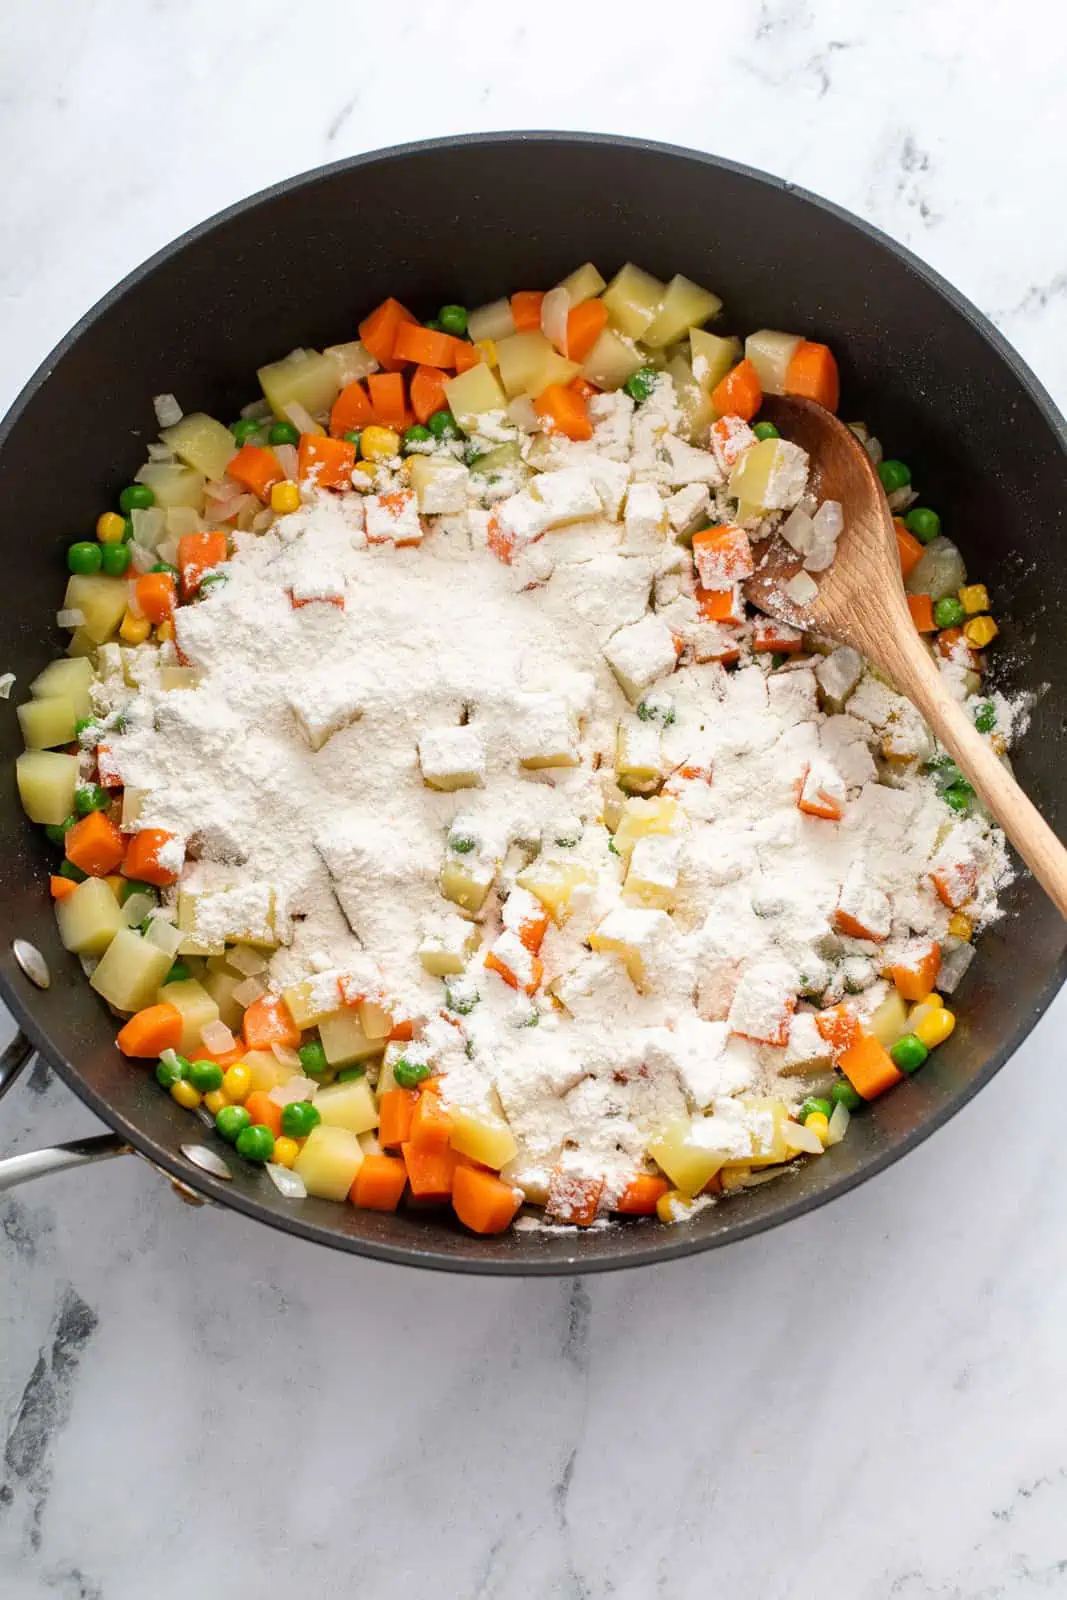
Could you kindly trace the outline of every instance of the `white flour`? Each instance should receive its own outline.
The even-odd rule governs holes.
[[[175,617],[181,655],[201,673],[198,687],[161,691],[152,649],[124,652],[127,686],[115,653],[102,695],[107,709],[124,709],[128,731],[108,738],[126,785],[145,794],[138,825],[168,829],[188,847],[182,889],[240,888],[247,918],[271,918],[286,942],[270,962],[273,986],[372,960],[390,997],[411,1016],[452,1101],[504,1110],[521,1149],[510,1171],[535,1196],[561,1156],[576,1170],[607,1174],[609,1195],[624,1185],[662,1124],[695,1108],[729,1115],[732,1096],[750,1090],[800,1098],[803,1079],[776,1077],[811,1044],[811,1008],[790,1016],[798,992],[825,1004],[856,988],[868,1010],[887,992],[881,966],[915,936],[945,940],[949,914],[927,877],[931,859],[977,872],[976,922],[991,918],[1006,866],[1002,837],[978,819],[957,820],[913,762],[887,784],[874,780],[888,739],[927,738],[910,707],[871,676],[860,680],[851,653],[802,661],[768,677],[769,657],[752,658],[749,627],[725,629],[742,653],[736,671],[704,656],[721,652],[723,625],[694,621],[691,560],[652,501],[700,478],[690,445],[661,448],[679,414],[663,393],[636,419],[624,396],[602,397],[595,453],[636,467],[642,486],[625,518],[626,467],[599,474],[600,500],[568,472],[532,510],[527,489],[497,509],[518,540],[512,566],[487,553],[484,512],[429,518],[418,548],[365,541],[361,498],[318,494],[264,535],[238,534],[227,581]],[[634,904],[602,817],[623,798],[613,784],[618,725],[630,720],[682,809],[674,839],[634,852],[644,877],[676,898],[670,913]],[[563,925],[551,924],[541,951],[543,983],[531,999],[483,967],[485,951],[501,937],[506,893],[539,849],[540,859],[588,868]],[[496,881],[475,926],[477,946],[462,982],[470,1009],[442,1020],[446,986],[421,968],[417,949],[431,939],[462,948],[465,926],[439,886],[455,838],[474,841],[458,858]],[[839,904],[873,919],[885,943],[842,937],[832,926]],[[843,804],[840,823],[802,814],[795,802],[802,784]],[[615,929],[640,954],[639,988],[607,938]],[[655,579],[658,605],[690,618],[680,632],[646,609]],[[708,454],[697,504],[723,477]],[[687,646],[679,667],[661,645],[674,632]],[[589,460],[590,450],[555,447],[560,464]],[[536,766],[564,749],[578,765]],[[451,770],[474,784],[448,791]],[[589,949],[602,924],[609,948]]]

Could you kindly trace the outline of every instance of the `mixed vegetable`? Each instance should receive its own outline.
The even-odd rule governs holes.
[[[524,1200],[537,1200],[549,1221],[587,1227],[605,1212],[677,1222],[710,1196],[748,1186],[840,1141],[859,1107],[917,1070],[955,1027],[937,983],[955,987],[970,955],[972,881],[949,870],[933,884],[952,914],[947,941],[929,940],[884,973],[893,988],[866,1018],[847,995],[810,1013],[824,1049],[812,1050],[811,1090],[795,1110],[783,1098],[757,1102],[764,1119],[744,1155],[726,1154],[693,1136],[699,1116],[664,1127],[626,1188],[606,1197],[602,1181],[559,1170],[539,1195],[501,1176],[517,1149],[506,1119],[451,1106],[419,1029],[372,980],[270,988],[269,963],[278,939],[270,903],[211,941],[199,931],[197,898],[182,891],[183,842],[138,821],[142,797],[124,784],[109,747],[122,719],[102,710],[97,685],[140,649],[160,652],[163,688],[182,688],[189,670],[176,647],[174,616],[224,583],[235,530],[261,532],[317,494],[369,494],[392,542],[421,538],[420,518],[449,509],[449,474],[459,463],[488,481],[525,463],[513,440],[485,448],[484,419],[503,413],[528,436],[591,441],[596,396],[620,389],[641,408],[669,377],[692,445],[726,460],[733,520],[679,533],[696,562],[701,618],[730,627],[746,614],[736,586],[755,543],[778,515],[772,489],[785,449],[772,423],[757,420],[764,394],[797,394],[838,409],[838,367],[826,344],[767,329],[740,340],[704,328],[721,311],[718,297],[680,275],[665,283],[629,263],[609,283],[588,263],[548,292],[523,290],[474,310],[450,303],[424,322],[391,297],[359,323],[359,339],[322,350],[301,349],[260,369],[261,394],[230,427],[204,414],[183,415],[171,396],[156,397],[161,436],[135,480],[67,552],[69,581],[57,622],[71,633],[68,651],[36,677],[18,714],[26,748],[16,764],[21,803],[58,852],[50,884],[63,945],[80,957],[95,991],[122,1020],[116,1043],[126,1057],[151,1063],[162,1089],[205,1119],[244,1160],[268,1166],[280,1188],[392,1212],[406,1197],[448,1206],[477,1234],[506,1230]],[[936,511],[917,503],[909,469],[855,423],[893,506],[901,564],[915,626],[959,676],[981,732],[1003,748],[994,700],[977,701],[986,649],[998,635],[985,585],[970,582]],[[666,773],[648,750],[672,712],[630,679],[623,660],[611,666],[636,707],[620,734],[618,780],[625,795],[610,825],[636,905],[669,911],[670,895],[647,843],[670,836],[687,767]],[[586,868],[556,858],[528,866],[484,965],[515,990],[535,995],[541,983],[540,949],[550,922],[561,922]],[[490,883],[475,837],[457,829],[448,838],[440,889],[458,915],[449,936],[426,941],[419,960],[445,984],[442,1014],[458,1025],[476,1002],[467,973]],[[762,618],[747,645],[777,669],[828,647]],[[951,762],[932,747],[921,759],[953,812],[975,808],[974,792]],[[420,748],[424,781],[445,791],[471,781],[461,752]],[[640,953],[605,921],[590,945],[619,955],[640,984]],[[805,784],[798,809],[832,824],[841,814],[837,800]],[[836,929],[877,949],[879,933],[841,903]],[[516,556],[514,533],[494,519],[487,549],[505,563]],[[895,751],[889,734],[881,758],[915,768],[915,750]],[[567,759],[554,747],[524,762],[533,770]],[[743,653],[731,645],[716,658],[730,668]]]

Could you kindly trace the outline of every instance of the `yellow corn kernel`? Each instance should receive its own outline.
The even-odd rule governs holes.
[[[150,636],[152,625],[148,619],[135,617],[131,611],[127,609],[119,629],[119,636],[126,643],[132,645],[138,645],[144,642]]]
[[[914,1027],[913,1031],[928,1050],[932,1050],[949,1037],[955,1027],[956,1019],[954,1014],[946,1008],[942,1007],[931,1011],[921,1018]]]
[[[117,512],[105,512],[98,518],[95,529],[97,538],[101,543],[117,543],[123,540],[125,532],[125,518]]]
[[[355,464],[353,470],[362,474],[372,479],[376,469],[373,462],[365,460],[358,460]]]
[[[496,343],[492,338],[476,341],[474,347],[479,353],[483,362],[490,367],[495,368],[498,364],[498,359]]]
[[[299,510],[301,503],[301,498],[298,486],[293,481],[284,481],[273,485],[270,492],[270,501],[271,509],[279,514],[286,514]]]
[[[215,1116],[228,1102],[224,1092],[220,1089],[207,1092],[203,1098],[203,1104],[206,1110]]]
[[[958,598],[968,616],[988,611],[989,607],[989,597],[987,587],[982,584],[973,584],[961,587],[958,592]]]
[[[976,649],[983,649],[996,637],[999,631],[998,626],[990,616],[985,615],[974,617],[964,625],[964,635],[968,642]]]
[[[973,939],[973,925],[970,918],[961,912],[955,912],[949,920],[948,925],[948,933],[953,937],[969,942]]]
[[[825,1114],[820,1112],[810,1112],[804,1121],[804,1126],[815,1131],[823,1145],[827,1145],[828,1137],[829,1121]]]
[[[175,630],[173,621],[169,618],[157,625],[154,632],[155,639],[160,643],[173,642],[175,635]]]
[[[399,454],[401,441],[398,434],[392,429],[370,424],[362,430],[360,440],[360,453],[367,460],[385,459]]]
[[[106,876],[104,881],[111,890],[117,901],[122,904],[126,890],[129,886],[129,881],[120,875],[114,874]]]
[[[224,1074],[222,1089],[228,1104],[242,1104],[251,1090],[251,1070],[241,1062],[228,1068]]]
[[[182,1079],[173,1084],[170,1089],[170,1093],[173,1099],[184,1108],[191,1110],[199,1106],[202,1098],[201,1094],[186,1080]]]
[[[286,1136],[282,1136],[275,1139],[271,1161],[286,1168],[291,1168],[300,1150],[300,1144],[294,1139]]]
[[[656,1209],[659,1220],[664,1223],[673,1224],[685,1221],[694,1211],[694,1201],[678,1190],[670,1190],[658,1199]]]

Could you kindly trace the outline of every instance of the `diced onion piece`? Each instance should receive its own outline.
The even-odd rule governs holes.
[[[99,962],[99,958],[85,955],[81,955],[79,961],[83,972],[87,978],[91,978]]]
[[[268,507],[264,507],[251,519],[251,531],[258,533],[267,531],[275,523],[276,515],[273,510]]]
[[[284,1198],[301,1199],[306,1197],[307,1191],[303,1179],[296,1173],[277,1163],[265,1163],[265,1170],[276,1187]]]
[[[172,566],[177,566],[178,548],[178,542],[176,538],[168,537],[160,542],[156,550],[156,556],[159,561],[165,562]],[[198,529],[190,531],[201,531]]]
[[[143,617],[143,610],[138,599],[136,589],[136,584],[134,580],[129,580],[127,587],[127,603],[129,611],[134,617],[139,619]]]
[[[248,977],[264,972],[268,966],[268,961],[261,952],[245,945],[236,945],[226,953],[226,963],[234,970]]]
[[[823,1151],[822,1141],[815,1129],[810,1129],[804,1124],[787,1121],[783,1122],[782,1131],[783,1141],[788,1149],[814,1155],[820,1155]]]
[[[570,294],[566,287],[562,285],[547,292],[544,296],[541,313],[541,328],[546,337],[565,358],[568,354],[568,343],[567,322],[570,309]]]
[[[147,446],[147,453],[150,463],[164,463],[171,464],[177,462],[177,458],[171,447],[161,442],[152,441]]]
[[[76,608],[57,610],[56,617],[57,627],[74,630],[84,625],[86,620],[83,612]]]
[[[300,1057],[295,1050],[277,1043],[273,1043],[271,1049],[277,1061],[282,1065],[299,1071],[301,1067]]]
[[[541,431],[541,421],[536,412],[532,398],[521,394],[510,401],[506,409],[507,417],[523,432],[529,434]]]
[[[156,901],[150,896],[141,892],[135,892],[128,897],[121,908],[123,921],[127,927],[136,927],[156,908]]]
[[[272,417],[273,413],[269,403],[264,398],[260,398],[242,407],[240,413],[241,418],[247,420],[266,420]]]
[[[286,404],[283,408],[288,419],[302,433],[321,435],[325,434],[325,429],[317,422],[300,402],[293,401]]]
[[[266,991],[266,984],[260,976],[251,976],[246,978],[232,990],[232,998],[239,1006],[247,1008],[260,998]]]
[[[274,1086],[269,1092],[269,1098],[273,1103],[283,1106],[291,1103],[312,1100],[318,1086],[312,1080],[298,1074],[283,1084]]]
[[[153,405],[157,421],[160,427],[167,427],[175,425],[182,419],[183,411],[173,394],[166,393],[153,396]]]
[[[180,1066],[178,1052],[172,1048],[166,1048],[160,1052],[160,1060],[164,1065],[174,1068]]]
[[[235,1048],[237,1042],[232,1032],[225,1024],[217,1019],[203,1026],[201,1030],[201,1041],[209,1050],[218,1054],[223,1054]]]
[[[298,452],[296,447],[290,444],[283,444],[272,447],[274,455],[287,479],[296,482],[298,475]]]
[[[163,916],[152,916],[145,938],[147,942],[154,945],[173,958],[177,953],[185,935],[176,925]]]
[[[841,1142],[845,1136],[850,1122],[850,1113],[845,1105],[839,1102],[835,1105],[829,1121],[826,1139],[829,1147]]]
[[[0,675],[0,699],[8,699],[16,680],[14,673],[8,672]]]
[[[130,564],[136,573],[143,574],[149,572],[157,562],[157,556],[155,551],[147,548],[135,541],[131,541],[128,547],[130,554]]]
[[[806,572],[799,572],[784,585],[784,593],[789,600],[801,607],[805,607],[811,604],[818,594],[818,587]]]
[[[149,550],[156,549],[167,528],[167,511],[161,506],[156,505],[143,509],[135,509],[131,514],[133,533],[133,542]]]

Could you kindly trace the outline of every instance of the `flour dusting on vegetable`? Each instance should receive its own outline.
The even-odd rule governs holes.
[[[51,882],[62,940],[122,1022],[117,1043],[298,1205],[307,1194],[392,1211],[410,1197],[447,1206],[474,1232],[504,1232],[525,1202],[552,1224],[587,1227],[616,1214],[675,1221],[841,1142],[853,1112],[919,1068],[956,1021],[943,996],[957,989],[1009,873],[1003,838],[910,704],[851,650],[753,612],[743,593],[776,532],[804,559],[789,592],[805,605],[844,531],[840,507],[812,494],[807,456],[759,417],[764,394],[798,394],[837,410],[838,370],[827,345],[767,329],[740,340],[705,330],[721,302],[683,276],[664,283],[628,264],[608,283],[588,264],[548,293],[522,291],[471,312],[451,304],[424,324],[391,298],[361,322],[357,342],[291,354],[260,369],[262,394],[231,427],[156,395],[160,442],[95,534],[68,548],[69,583],[57,619],[72,643],[29,687],[17,773],[23,805],[63,855]],[[913,619],[979,730],[1002,754],[1024,719],[980,677],[997,627],[935,512],[917,504],[909,470],[856,423],[890,498]]]

